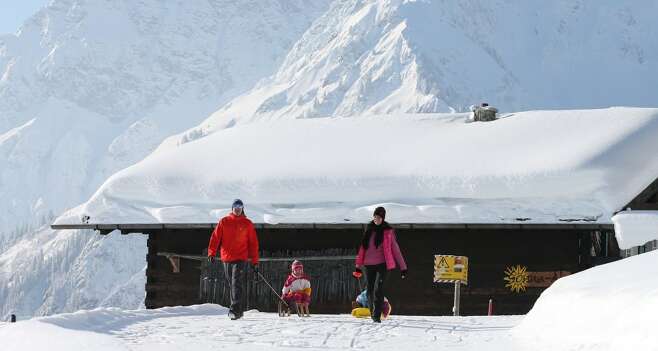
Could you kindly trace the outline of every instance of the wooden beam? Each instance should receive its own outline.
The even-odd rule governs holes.
[[[267,262],[288,261],[293,262],[295,259],[305,261],[316,261],[347,260],[355,260],[357,256],[353,255],[345,255],[341,256],[320,256],[298,257],[260,257],[258,261]],[[209,258],[204,255],[192,255],[180,254],[169,252],[158,252],[156,256],[161,256],[165,257],[171,261],[173,267],[179,267],[179,258],[194,260],[199,261],[205,261]],[[175,268],[173,273],[178,273],[177,268]],[[176,259],[176,264],[171,260]]]
[[[88,229],[95,230],[97,229],[96,224],[53,224],[50,229],[57,230],[78,229]]]

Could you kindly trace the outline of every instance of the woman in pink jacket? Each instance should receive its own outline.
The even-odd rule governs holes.
[[[374,212],[373,219],[367,226],[360,244],[356,261],[356,267],[353,275],[357,278],[362,277],[362,271],[361,267],[365,266],[366,271],[368,298],[369,308],[371,312],[372,320],[377,323],[381,323],[381,315],[384,298],[384,284],[388,271],[395,269],[397,266],[401,271],[401,276],[403,280],[406,276],[407,272],[407,267],[397,242],[394,230],[385,220],[386,210],[382,207],[377,207]]]

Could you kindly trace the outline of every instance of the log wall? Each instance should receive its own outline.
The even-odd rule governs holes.
[[[393,306],[394,314],[437,315],[450,315],[453,303],[453,285],[433,283],[433,262],[435,253],[469,256],[469,282],[461,291],[461,315],[486,315],[489,298],[495,300],[495,314],[523,314],[528,312],[544,288],[529,288],[520,292],[512,292],[505,284],[505,270],[510,266],[521,265],[534,272],[576,272],[592,265],[591,244],[592,231],[572,229],[448,229],[400,229],[395,230],[409,269],[408,279],[402,280],[397,270],[389,274],[386,285],[386,295]],[[148,239],[146,299],[145,304],[149,308],[200,303],[200,279],[206,272],[206,262],[186,259],[180,259],[180,273],[173,273],[169,259],[157,255],[158,251],[189,255],[201,255],[206,252],[211,230],[193,229],[164,229],[151,232]],[[261,262],[261,271],[279,292],[289,269],[292,258],[334,255],[354,255],[362,233],[360,229],[280,228],[257,229],[262,257],[290,257],[289,262]],[[354,266],[353,260],[303,261],[306,273],[311,276],[313,291],[311,313],[348,313],[353,299],[359,291],[358,282],[350,276]],[[254,283],[250,272],[247,276],[247,307],[267,311],[276,311],[276,298],[264,283]]]

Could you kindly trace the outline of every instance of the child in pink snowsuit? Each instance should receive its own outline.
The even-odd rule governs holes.
[[[282,298],[289,304],[297,303],[307,307],[310,302],[311,294],[311,285],[308,276],[304,274],[302,262],[295,260],[291,266],[291,274],[289,274],[284,284],[282,291]]]

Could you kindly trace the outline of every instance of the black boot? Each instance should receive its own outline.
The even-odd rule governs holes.
[[[240,312],[229,311],[228,315],[231,320],[235,320],[239,319],[244,315]]]

